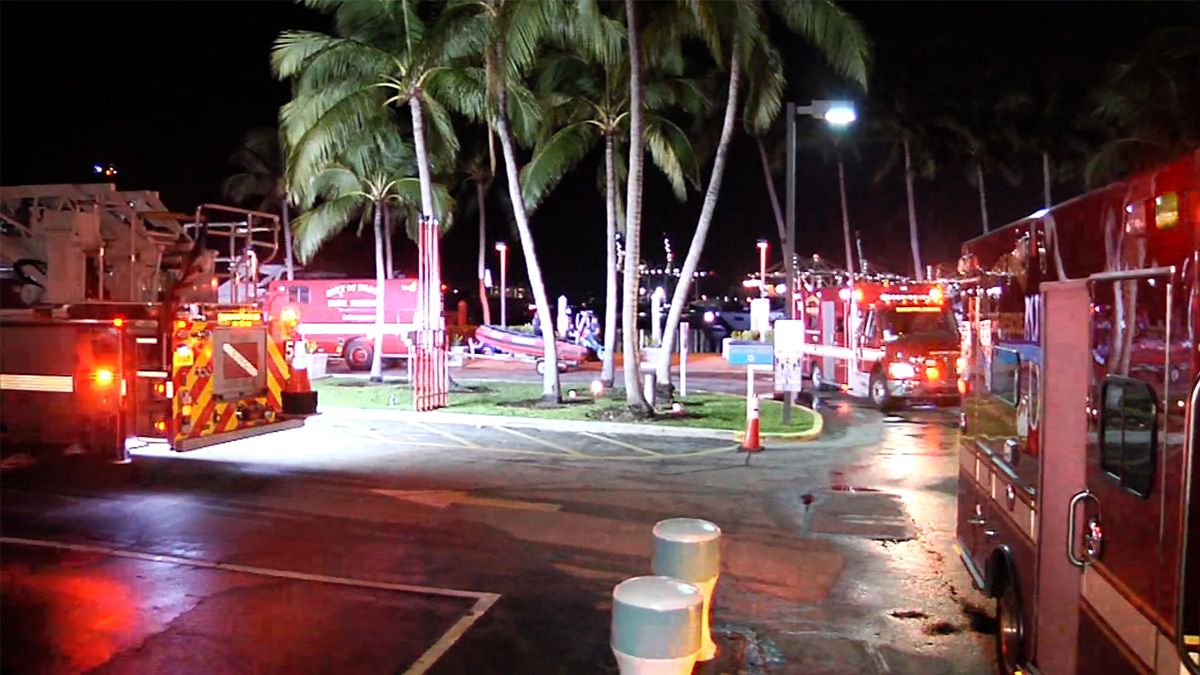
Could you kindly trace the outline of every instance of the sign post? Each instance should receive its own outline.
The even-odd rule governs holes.
[[[782,421],[786,426],[791,423],[791,402],[794,394],[803,390],[803,356],[801,350],[804,339],[804,321],[797,319],[780,319],[774,323],[774,351],[773,355],[774,375],[774,389],[785,393],[782,414]]]

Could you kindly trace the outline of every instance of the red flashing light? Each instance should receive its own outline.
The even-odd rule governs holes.
[[[926,378],[930,380],[939,380],[941,377],[941,373],[939,368],[935,367],[926,367],[925,372]]]
[[[188,324],[187,320],[179,319],[175,321],[175,328],[178,330],[182,330],[186,328]]]
[[[117,317],[112,320],[113,326],[117,328],[122,328],[124,324],[124,319],[121,317]]]
[[[853,294],[853,299],[855,303],[861,303],[864,299],[864,293],[862,289],[854,289]]]
[[[943,303],[944,299],[944,293],[939,286],[934,286],[929,291],[928,295],[931,302],[939,305]]]
[[[93,379],[98,386],[109,386],[115,381],[115,374],[111,369],[105,368],[97,368],[93,374]]]
[[[163,420],[159,420],[154,423],[154,427],[156,431],[162,432],[166,431],[167,423]]]

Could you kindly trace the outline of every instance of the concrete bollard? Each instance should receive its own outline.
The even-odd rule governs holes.
[[[693,670],[701,645],[701,618],[704,602],[701,592],[694,586],[673,578],[660,576],[643,576],[627,579],[614,587],[611,646],[621,675],[689,675]]]
[[[652,568],[653,574],[674,577],[695,586],[704,595],[701,622],[701,647],[698,661],[708,661],[715,657],[717,648],[711,637],[710,622],[711,600],[719,575],[719,544],[721,529],[712,522],[693,518],[675,518],[660,521],[653,527],[654,545]]]

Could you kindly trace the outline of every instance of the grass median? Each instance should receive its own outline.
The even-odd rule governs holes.
[[[541,384],[495,381],[471,382],[461,391],[451,392],[447,411],[500,416],[584,420],[619,420],[624,406],[621,398],[609,397],[593,399],[586,390],[577,390],[575,399],[568,398],[569,388],[564,388],[564,402],[556,407],[540,404]],[[669,407],[660,408],[657,415],[643,422],[649,424],[743,431],[745,427],[745,397],[715,393],[693,393],[683,400],[683,414],[673,413]],[[322,406],[408,410],[412,409],[412,390],[406,385],[369,383],[365,380],[334,377],[314,383]],[[814,426],[814,414],[803,408],[793,408],[792,424],[785,426],[782,422],[782,403],[768,400],[761,403],[761,430],[765,433],[802,433]],[[612,392],[623,397],[623,392]]]

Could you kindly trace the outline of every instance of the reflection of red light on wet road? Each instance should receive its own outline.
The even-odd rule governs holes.
[[[82,671],[103,665],[125,646],[135,621],[133,592],[129,586],[82,571],[67,569],[52,570],[13,565],[5,567],[0,575],[0,582],[14,615],[5,617],[12,621],[26,611],[40,613],[46,640],[51,643],[67,662],[65,670]]]

